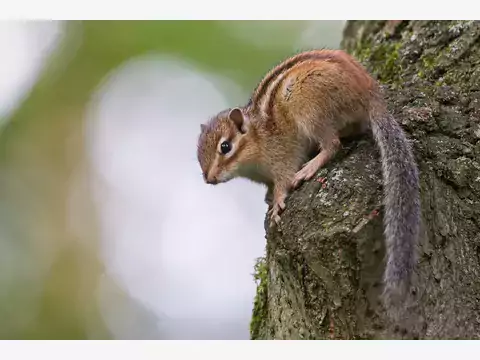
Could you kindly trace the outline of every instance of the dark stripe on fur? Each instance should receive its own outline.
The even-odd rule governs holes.
[[[328,59],[340,61],[342,60],[333,53],[331,52],[317,51],[319,52],[314,52],[310,53],[310,56],[301,59],[281,73],[278,76],[282,75],[291,69],[292,69],[298,65],[299,66],[305,62],[311,60],[324,60]],[[270,94],[268,101],[267,109],[266,114],[267,114],[267,118],[271,119],[273,116],[273,112],[274,106],[276,102],[275,99],[279,90],[285,81],[288,77],[288,74],[275,84]]]
[[[323,58],[332,57],[331,53],[323,50],[315,50],[303,53],[302,53],[292,57],[284,61],[278,65],[267,74],[256,88],[249,103],[254,106],[253,112],[260,110],[257,108],[260,103],[261,98],[265,95],[272,81],[273,81],[284,72],[287,71],[297,64],[306,60],[316,58],[320,59]]]

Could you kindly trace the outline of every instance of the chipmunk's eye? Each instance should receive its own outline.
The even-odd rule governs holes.
[[[224,153],[224,155],[231,151],[231,146],[230,142],[226,141],[225,141],[223,143],[222,141],[221,147],[221,151],[223,155]]]

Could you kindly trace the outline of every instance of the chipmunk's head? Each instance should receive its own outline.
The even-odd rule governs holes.
[[[201,124],[201,133],[198,140],[197,157],[202,170],[205,182],[209,184],[216,184],[226,182],[238,176],[238,171],[241,165],[249,160],[253,155],[249,139],[250,133],[249,119],[242,109],[238,108],[233,108],[222,111],[214,117],[206,124]]]

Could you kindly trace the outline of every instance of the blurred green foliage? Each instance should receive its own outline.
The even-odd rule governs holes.
[[[97,306],[96,289],[103,267],[98,251],[98,234],[94,207],[88,193],[88,185],[85,191],[86,212],[84,236],[77,235],[70,229],[67,214],[70,183],[80,168],[86,170],[82,126],[86,106],[93,92],[109,72],[133,57],[155,52],[175,55],[190,62],[199,69],[227,76],[248,91],[252,89],[265,71],[284,57],[302,49],[295,49],[292,45],[305,25],[300,22],[267,22],[260,27],[258,22],[181,21],[97,21],[75,22],[68,22],[63,39],[36,83],[22,104],[7,120],[0,135],[0,339],[66,339],[111,338],[111,334],[104,324]],[[271,46],[255,44],[235,36],[225,29],[232,26],[251,27],[253,32],[267,31],[270,25],[274,25],[275,35],[282,39],[281,45]],[[323,22],[323,32],[318,34],[318,46],[338,46],[342,24],[338,22]]]

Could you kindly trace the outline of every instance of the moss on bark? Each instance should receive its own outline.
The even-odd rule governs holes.
[[[421,174],[422,220],[423,224],[415,288],[405,305],[412,317],[399,324],[392,324],[387,321],[379,299],[384,263],[382,187],[379,154],[370,136],[346,141],[340,155],[289,197],[279,231],[267,232],[267,252],[252,322],[252,339],[377,339],[381,338],[440,339],[480,339],[480,170],[480,46],[480,21],[350,21],[345,28],[342,46],[361,61],[383,85],[389,107],[412,141]]]

